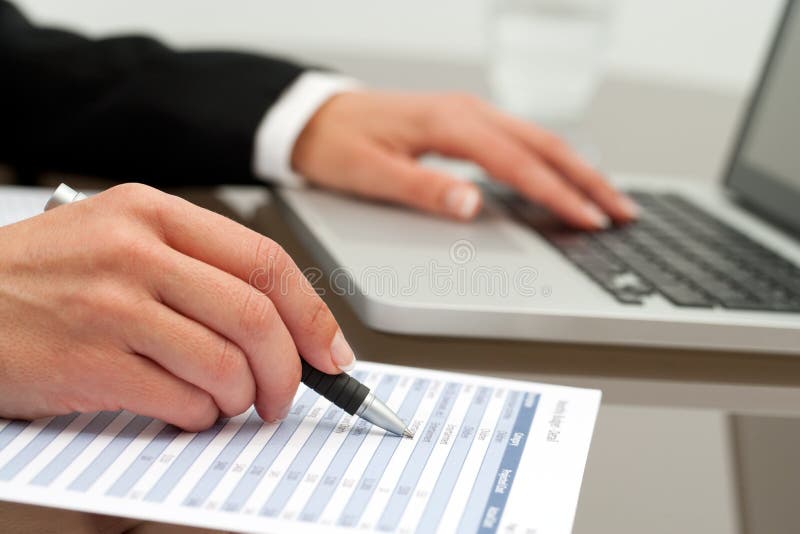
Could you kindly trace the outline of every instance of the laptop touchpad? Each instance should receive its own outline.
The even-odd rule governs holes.
[[[506,230],[507,218],[493,210],[486,210],[473,222],[459,222],[432,215],[416,212],[409,208],[353,199],[335,195],[314,195],[320,217],[328,223],[328,228],[338,239],[372,245],[377,248],[392,247],[413,247],[417,250],[430,250],[437,253],[447,249],[459,240],[466,240],[478,245],[485,252],[508,254],[524,250]]]

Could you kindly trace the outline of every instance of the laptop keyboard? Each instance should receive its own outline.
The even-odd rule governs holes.
[[[641,305],[649,295],[660,294],[677,306],[705,308],[720,307],[729,309],[789,312],[800,312],[800,269],[777,253],[759,244],[679,195],[629,192],[642,208],[640,219],[632,224],[594,233],[576,232],[562,229],[543,231],[543,235],[567,258],[623,304]],[[521,208],[522,200],[506,202],[513,212]]]

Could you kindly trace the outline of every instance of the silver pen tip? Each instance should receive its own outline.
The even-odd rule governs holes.
[[[403,437],[406,438],[413,439],[414,435],[414,433],[407,428],[406,427],[403,431]]]

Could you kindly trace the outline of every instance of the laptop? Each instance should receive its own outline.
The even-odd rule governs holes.
[[[405,209],[367,202],[313,189],[284,189],[277,192],[294,227],[321,265],[330,290],[344,296],[367,325],[382,331],[406,334],[572,342],[800,354],[800,81],[800,16],[794,2],[788,1],[722,183],[708,184],[643,176],[614,177],[616,183],[638,201],[644,210],[638,222],[596,233],[583,233],[567,229],[541,210],[508,191],[485,182],[486,209],[477,221],[467,224],[439,219]]]

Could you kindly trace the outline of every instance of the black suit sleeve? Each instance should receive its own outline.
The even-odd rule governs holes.
[[[251,165],[255,131],[267,109],[303,70],[292,63],[252,54],[215,51],[176,52],[149,38],[132,36],[92,40],[64,31],[34,27],[10,3],[0,2],[0,161],[31,171],[55,171],[148,182],[162,185],[252,181]]]

